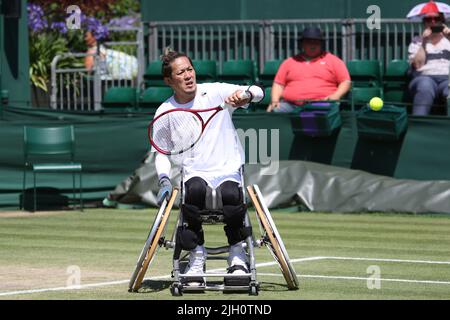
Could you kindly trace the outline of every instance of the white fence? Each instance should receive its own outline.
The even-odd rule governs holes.
[[[325,49],[341,57],[346,62],[353,59],[377,59],[385,64],[392,59],[406,59],[408,46],[414,36],[422,33],[422,24],[404,19],[381,19],[379,29],[371,28],[364,19],[311,19],[307,20],[240,20],[218,21],[183,21],[149,22],[143,24],[140,28],[128,29],[110,29],[111,32],[133,32],[135,36],[133,41],[116,41],[103,43],[107,46],[138,57],[138,75],[134,80],[110,79],[101,71],[97,62],[92,72],[82,68],[59,68],[58,63],[68,56],[85,57],[85,53],[69,54],[55,57],[52,64],[52,75],[51,108],[56,109],[81,110],[100,110],[103,92],[112,86],[131,86],[141,88],[143,83],[143,76],[147,62],[158,60],[167,46],[179,51],[186,52],[192,59],[211,60],[217,61],[220,73],[224,61],[242,59],[255,60],[260,72],[263,71],[264,63],[269,60],[284,59],[297,53],[299,49],[298,44],[303,29],[307,26],[318,26],[323,30]],[[95,60],[99,62],[99,55],[94,55]]]
[[[101,103],[103,94],[109,87],[133,87],[140,86],[143,80],[143,76],[145,69],[143,26],[136,28],[109,28],[109,33],[127,33],[132,35],[133,40],[119,41],[115,40],[101,43],[105,48],[109,48],[137,59],[137,74],[133,77],[114,77],[109,74],[104,59],[100,59],[100,51],[95,54],[79,53],[68,53],[55,56],[51,65],[51,91],[50,104],[52,109],[92,111],[101,109]],[[87,56],[94,56],[94,65],[92,69],[59,67],[60,63],[68,58],[83,59]],[[115,62],[120,65],[122,61],[108,61],[112,66]],[[112,56],[107,59],[121,59],[120,53],[116,58]]]

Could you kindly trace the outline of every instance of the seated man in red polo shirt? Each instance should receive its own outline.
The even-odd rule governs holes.
[[[271,92],[271,102],[266,110],[269,112],[290,112],[295,110],[295,106],[304,104],[304,100],[339,100],[351,89],[351,81],[349,73],[344,62],[336,56],[323,50],[323,37],[320,29],[315,27],[306,27],[303,32],[300,43],[302,49],[302,53],[289,58],[282,63],[275,77]]]

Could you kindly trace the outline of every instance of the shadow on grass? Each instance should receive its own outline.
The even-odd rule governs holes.
[[[145,280],[140,287],[139,292],[144,294],[160,292],[169,289],[173,281],[167,280]],[[260,292],[283,292],[290,291],[286,284],[275,283],[267,282],[260,282]],[[242,294],[242,291],[238,292],[231,291],[229,292],[223,292],[223,294]],[[189,291],[189,294],[195,294],[204,293],[202,290],[197,292],[193,291]]]
[[[260,282],[260,291],[273,292],[282,292],[291,291],[286,284],[275,283],[267,282]]]
[[[167,289],[171,287],[172,281],[166,280],[146,280],[142,282],[142,284],[139,293],[146,293],[159,292]]]

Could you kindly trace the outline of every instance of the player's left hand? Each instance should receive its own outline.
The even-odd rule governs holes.
[[[250,102],[250,98],[241,98],[240,96],[243,92],[242,90],[238,90],[225,99],[225,103],[232,106],[236,108],[239,107],[241,107],[249,103]]]
[[[169,199],[170,195],[172,194],[173,188],[173,187],[170,180],[171,179],[166,176],[165,176],[161,178],[159,182],[159,186],[160,188],[157,195],[157,203],[160,207],[164,199],[165,198]]]

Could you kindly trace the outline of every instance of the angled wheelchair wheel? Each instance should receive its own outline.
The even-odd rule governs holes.
[[[137,261],[136,267],[129,281],[129,292],[137,292],[141,285],[148,267],[155,256],[158,249],[162,244],[160,242],[164,235],[164,233],[171,210],[179,189],[174,188],[169,201],[165,198],[156,216],[153,224],[146,241]]]
[[[286,249],[279,233],[267,207],[264,201],[261,193],[257,185],[247,187],[248,193],[255,207],[258,222],[262,230],[264,242],[272,255],[279,266],[286,281],[287,285],[290,290],[294,290],[298,289],[299,285],[298,279],[294,268],[290,260]]]

